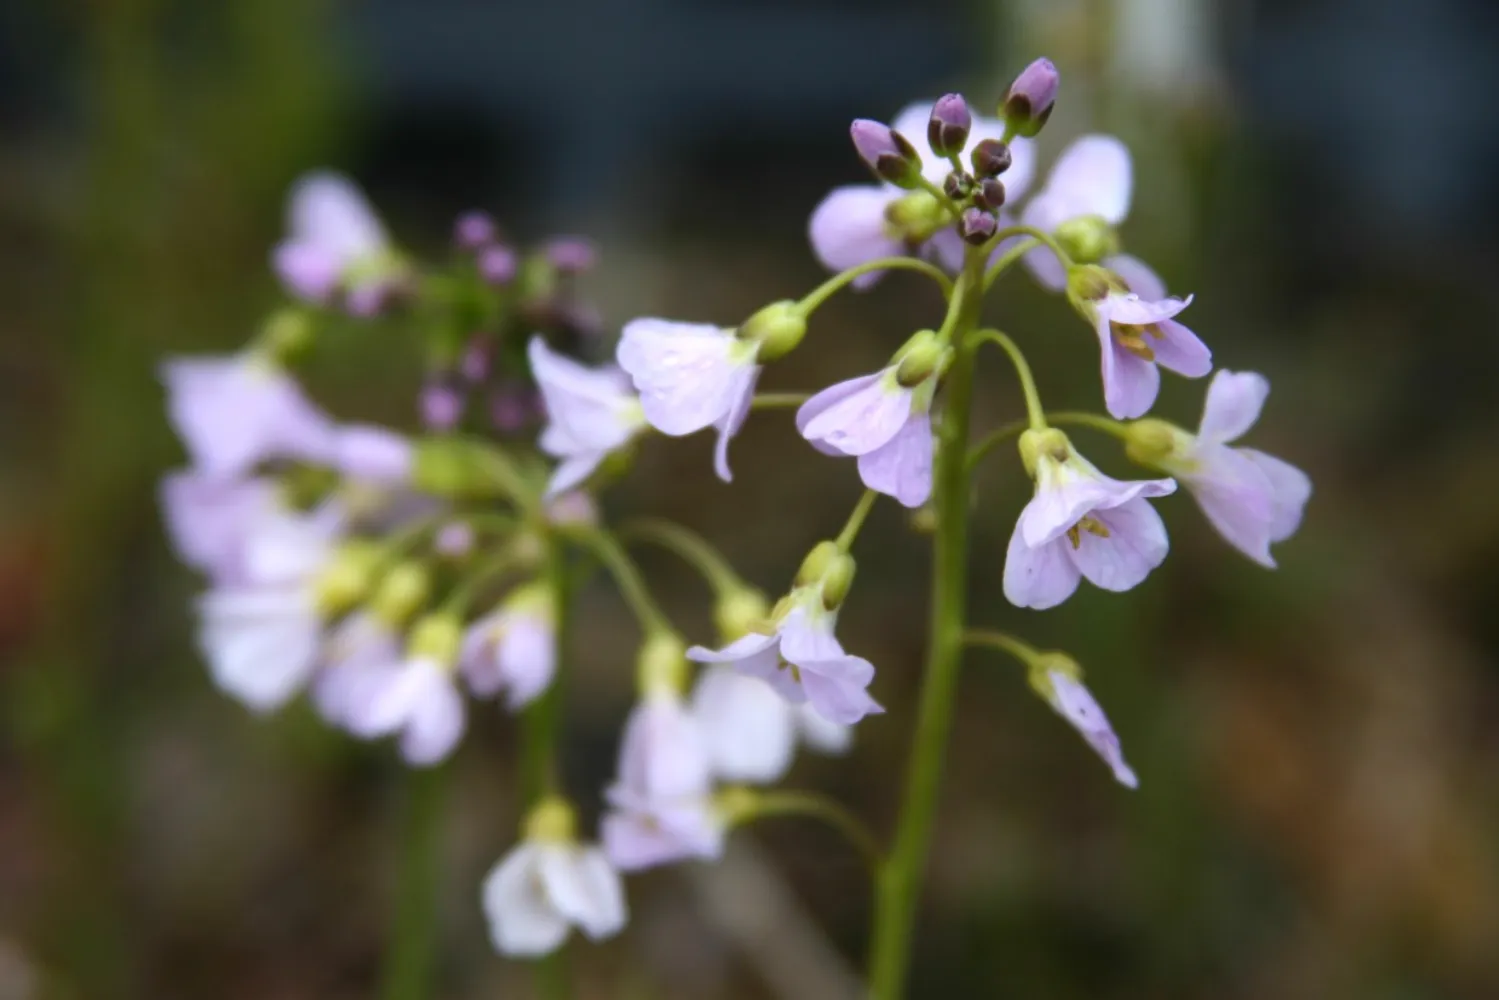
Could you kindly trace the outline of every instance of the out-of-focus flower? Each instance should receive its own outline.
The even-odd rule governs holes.
[[[551,683],[556,661],[556,621],[552,592],[545,584],[537,583],[517,588],[506,597],[495,611],[473,623],[465,635],[460,669],[471,689],[480,697],[491,697],[506,689],[509,709],[517,710],[536,698]]]
[[[328,304],[337,292],[343,292],[346,310],[355,315],[368,316],[378,312],[405,277],[405,269],[379,220],[358,188],[346,178],[335,173],[319,172],[304,176],[293,185],[288,202],[288,236],[273,252],[273,266],[290,295],[316,304]]]
[[[646,425],[641,403],[629,389],[629,379],[618,369],[590,369],[551,351],[540,337],[533,337],[527,349],[530,364],[543,398],[548,421],[539,441],[540,450],[562,460],[548,483],[547,497],[553,497],[577,486],[590,476],[607,455],[628,443]]]
[[[1030,671],[1030,684],[1055,711],[1077,730],[1109,767],[1119,783],[1133,789],[1138,786],[1137,776],[1125,761],[1119,740],[1103,710],[1081,681],[1080,672],[1071,660],[1058,654],[1049,654]]]
[[[724,663],[704,667],[692,694],[691,709],[701,731],[713,776],[724,782],[771,783],[783,777],[791,763],[798,740],[824,753],[842,753],[852,741],[852,729],[826,720],[807,704],[793,706],[761,679],[741,673]]]
[[[1161,285],[1146,265],[1136,259],[1117,253],[1117,240],[1113,229],[1125,220],[1130,206],[1132,190],[1132,167],[1128,147],[1111,135],[1086,135],[1074,141],[1057,160],[1042,190],[1023,208],[1021,222],[1055,236],[1077,264],[1101,264],[1127,280],[1145,271],[1152,279],[1146,287],[1131,287],[1132,291],[1147,297]],[[1041,246],[1026,254],[1025,263],[1040,283],[1056,292],[1065,288],[1067,275],[1063,264],[1049,248]],[[1164,290],[1152,297],[1164,297]]]

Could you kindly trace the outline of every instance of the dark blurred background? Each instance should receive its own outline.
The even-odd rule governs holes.
[[[547,2],[252,0],[10,0],[0,7],[0,599],[0,998],[328,1000],[373,996],[394,881],[402,784],[394,753],[328,733],[304,707],[259,721],[213,689],[191,645],[193,580],[165,551],[153,490],[181,454],[165,424],[155,366],[163,354],[237,347],[279,299],[266,265],[291,179],[324,164],[356,176],[408,248],[440,254],[459,210],[488,207],[520,238],[586,231],[603,250],[587,289],[612,328],[640,313],[731,323],[822,278],[804,240],[806,215],[828,187],[864,179],[845,127],[956,87],[987,107],[1026,60],[1046,53],[1063,71],[1062,101],[1040,144],[1047,158],[1080,131],[1113,130],[1134,147],[1138,181],[1126,242],[1198,301],[1191,313],[1222,366],[1266,372],[1276,388],[1253,442],[1308,469],[1317,486],[1304,526],[1266,573],[1222,544],[1184,496],[1163,502],[1174,553],[1146,586],[1119,598],[1086,589],[1059,611],[1021,614],[999,596],[1003,546],[1027,487],[1013,461],[984,469],[975,543],[975,618],[1077,654],[1143,782],[1123,791],[1008,663],[975,653],[966,674],[916,953],[912,997],[1428,999],[1499,997],[1499,620],[1498,616],[1499,366],[1499,7],[1490,0],[781,0],[551,0]],[[739,835],[724,866],[670,869],[631,879],[632,926],[607,946],[574,949],[581,996],[637,998],[835,997],[861,960],[869,898],[857,857],[825,830],[788,819]],[[778,592],[809,544],[837,529],[859,490],[850,465],[821,459],[776,412],[756,418],[736,446],[736,484],[712,479],[707,438],[652,442],[609,510],[672,515],[718,541],[751,581]],[[840,632],[881,668],[873,692],[891,711],[862,724],[851,760],[801,759],[789,783],[828,790],[888,830],[910,733],[925,622],[925,545],[887,505],[860,539],[860,577]],[[528,996],[525,970],[491,954],[478,905],[478,879],[515,836],[514,725],[483,705],[458,756],[444,861],[439,997]],[[604,585],[587,592],[568,704],[567,784],[591,816],[631,697],[633,625]],[[918,279],[895,275],[872,294],[826,306],[802,352],[767,376],[768,389],[805,390],[875,367],[940,305]],[[1016,277],[991,308],[1030,351],[1049,405],[1098,407],[1095,342],[1066,306]],[[412,425],[417,371],[386,352],[366,350],[326,378],[339,413]],[[695,640],[711,637],[697,581],[665,557],[644,562],[668,608]],[[1021,412],[1011,374],[993,360],[981,388],[981,427]],[[1203,386],[1171,380],[1156,412],[1195,425]],[[1110,442],[1088,439],[1096,461],[1123,475]]]

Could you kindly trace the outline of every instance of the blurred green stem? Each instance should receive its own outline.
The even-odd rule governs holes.
[[[407,796],[396,913],[391,940],[387,947],[381,1000],[425,1000],[432,995],[431,982],[435,939],[443,809],[450,763],[430,768],[406,771]]]
[[[928,855],[963,647],[966,607],[969,484],[968,441],[977,343],[968,335],[977,328],[984,291],[984,251],[968,249],[944,327],[956,349],[947,377],[945,406],[938,427],[935,492],[936,527],[929,646],[913,749],[910,757],[903,800],[891,853],[877,880],[869,975],[871,1000],[896,1000],[902,995],[909,965],[910,941],[920,887]]]

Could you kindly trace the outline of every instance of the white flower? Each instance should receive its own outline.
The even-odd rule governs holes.
[[[372,704],[393,681],[400,669],[403,657],[401,638],[395,628],[369,612],[354,612],[331,630],[324,644],[322,665],[312,683],[312,699],[320,714],[330,723],[359,735],[360,722],[370,717]]]
[[[529,362],[545,405],[548,421],[538,444],[545,453],[561,460],[548,485],[546,495],[549,499],[570,490],[588,478],[608,454],[626,445],[646,424],[640,402],[630,390],[628,377],[619,369],[589,369],[550,350],[538,335],[528,345]]]
[[[355,708],[356,714],[350,716],[349,728],[360,736],[377,737],[399,733],[402,756],[413,766],[430,766],[443,760],[450,754],[465,730],[466,720],[463,699],[455,684],[451,666],[430,655],[409,655],[399,668],[384,675],[379,686],[368,692],[366,701]]]
[[[869,488],[895,498],[908,508],[920,507],[930,496],[932,485],[933,443],[929,410],[936,379],[928,379],[909,387],[901,385],[897,377],[899,365],[892,365],[878,372],[838,383],[814,395],[797,410],[796,422],[801,435],[827,454],[857,456],[861,480]]]
[[[461,670],[471,689],[479,697],[491,697],[508,687],[507,705],[515,711],[535,699],[551,683],[556,661],[556,625],[551,592],[543,583],[519,588],[507,597],[495,612],[474,622],[465,635],[461,660]]]
[[[791,764],[798,739],[825,753],[843,753],[852,741],[852,728],[827,721],[807,704],[791,705],[761,679],[740,673],[727,664],[715,664],[703,668],[691,698],[691,710],[703,739],[713,776],[722,781],[761,784],[773,783],[783,777]]]
[[[482,900],[494,948],[505,956],[534,957],[549,954],[561,945],[574,925],[591,940],[601,940],[620,932],[628,918],[620,879],[601,850],[569,841],[528,839],[511,850],[489,873],[482,886]]]

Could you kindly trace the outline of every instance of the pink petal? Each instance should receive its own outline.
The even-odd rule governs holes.
[[[802,425],[798,414],[799,430],[810,441],[821,441],[845,455],[862,455],[884,446],[898,434],[908,421],[911,411],[911,391],[894,386],[886,379],[888,369],[867,377],[869,381],[855,391],[841,391],[848,382],[831,388],[840,398],[830,403],[813,398],[804,408],[818,402],[820,410]]]
[[[757,366],[740,369],[738,383],[730,390],[733,400],[728,411],[717,423],[718,434],[715,446],[714,465],[717,476],[724,482],[731,482],[733,477],[728,462],[728,447],[731,440],[738,432],[751,411],[755,388],[761,369]]]
[[[886,207],[902,193],[897,188],[867,185],[837,187],[816,207],[809,221],[809,237],[814,253],[820,262],[831,271],[841,271],[883,257],[906,255],[904,243],[890,234],[885,216]],[[865,290],[879,280],[884,272],[874,272],[855,279],[852,287]]]
[[[1106,135],[1086,135],[1074,141],[1059,157],[1047,182],[1046,191],[1060,196],[1075,208],[1072,216],[1097,215],[1116,226],[1127,215],[1131,199],[1132,181],[1131,161],[1127,147],[1116,138]]]
[[[1187,327],[1173,320],[1167,320],[1159,324],[1160,338],[1147,337],[1158,365],[1189,378],[1202,377],[1212,370],[1212,353],[1201,340]]]
[[[1203,414],[1198,431],[1198,439],[1205,444],[1224,444],[1234,441],[1251,429],[1259,417],[1270,389],[1268,380],[1254,372],[1235,372],[1220,368],[1210,384],[1206,396]]]
[[[294,239],[319,248],[345,264],[357,259],[380,253],[388,246],[388,239],[380,222],[357,186],[344,176],[328,172],[318,172],[303,176],[292,186],[288,207],[288,231]]]
[[[1312,493],[1311,480],[1304,472],[1284,461],[1257,450],[1240,448],[1238,453],[1254,462],[1269,480],[1274,490],[1274,506],[1271,530],[1271,541],[1278,542],[1290,537],[1298,528],[1302,519],[1304,508]]]
[[[1060,539],[1052,544],[1059,546],[1085,578],[1102,589],[1118,592],[1130,589],[1142,582],[1154,568],[1163,562],[1169,550],[1169,543],[1163,522],[1152,506],[1144,499],[1136,499],[1111,509],[1095,511],[1093,515],[1109,532],[1108,537],[1101,537],[1083,529],[1078,530],[1078,546],[1073,548],[1070,539]]]
[[[858,468],[862,482],[869,488],[893,497],[908,508],[919,508],[931,496],[933,476],[933,439],[929,413],[921,412],[909,417],[900,431],[883,446],[858,457]]]
[[[646,317],[625,324],[616,356],[622,368],[631,375],[648,423],[671,436],[683,436],[713,425],[730,411],[738,398],[736,391],[742,389],[743,369],[748,366],[732,357],[737,342],[729,331],[707,324],[680,323]]]
[[[1159,392],[1160,376],[1155,364],[1127,350],[1117,342],[1107,319],[1101,313],[1096,326],[1101,345],[1101,370],[1106,407],[1110,414],[1117,419],[1132,419],[1142,416],[1149,411]]]
[[[1146,300],[1158,300],[1167,298],[1167,290],[1165,284],[1152,268],[1139,258],[1126,254],[1119,254],[1104,259],[1101,264],[1122,279],[1131,292]]]
[[[1106,715],[1086,687],[1056,670],[1048,674],[1055,695],[1053,708],[1075,728],[1110,768],[1117,780],[1127,787],[1135,789],[1138,785],[1138,779],[1123,757],[1121,746]]]
[[[867,661],[852,656],[830,661],[813,661],[803,665],[803,685],[811,708],[828,721],[841,725],[853,725],[868,715],[882,713],[883,709],[865,690],[873,677],[874,669]]]
[[[1025,542],[1018,522],[1008,547],[1004,570],[1003,587],[1006,598],[1016,606],[1037,609],[1051,608],[1064,602],[1076,590],[1080,580],[1080,573],[1062,549],[1069,544],[1065,539],[1055,540],[1033,548]]]
[[[1195,457],[1197,467],[1186,481],[1204,514],[1220,534],[1231,544],[1250,558],[1268,568],[1274,568],[1275,562],[1270,552],[1271,532],[1274,515],[1274,490],[1268,478],[1253,461],[1239,452],[1222,445],[1210,445],[1199,449]]]
[[[304,301],[316,304],[326,304],[342,279],[343,262],[335,256],[314,245],[293,241],[284,241],[274,249],[271,258],[272,268],[288,294]]]
[[[821,437],[810,437],[807,432],[808,424],[837,404],[879,382],[885,375],[883,371],[843,381],[820,391],[809,399],[798,409],[795,419],[798,432],[823,454],[839,457],[844,456],[845,452],[825,442]]]

